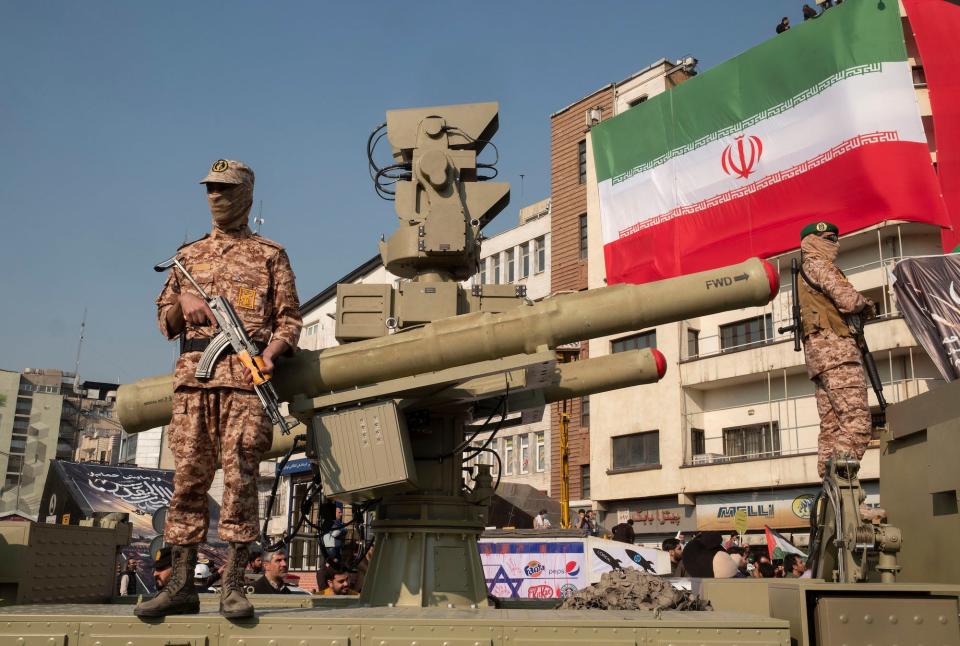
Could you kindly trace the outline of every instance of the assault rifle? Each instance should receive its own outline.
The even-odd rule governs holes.
[[[879,376],[875,361],[871,354],[864,335],[864,320],[861,312],[845,315],[845,319],[851,330],[851,333],[861,353],[864,362],[864,366],[873,389],[877,397],[881,412],[883,414],[887,405],[883,393],[883,386]]]
[[[783,334],[787,332],[793,333],[794,347],[794,352],[801,352],[801,337],[802,333],[801,310],[799,302],[798,279],[800,270],[798,261],[795,257],[791,262],[792,297],[792,323],[791,325],[778,328],[778,334]]]
[[[243,325],[230,303],[222,296],[210,297],[199,285],[175,256],[153,267],[155,271],[162,272],[175,266],[197,290],[212,312],[221,333],[212,339],[202,354],[195,373],[196,379],[210,379],[217,362],[229,348],[235,353],[241,362],[249,371],[253,379],[254,389],[272,424],[279,425],[284,435],[289,434],[291,426],[280,412],[279,398],[270,380],[270,374],[263,372],[264,363],[257,345],[249,338]],[[294,421],[293,427],[299,422]]]
[[[881,382],[875,361],[870,351],[864,335],[864,321],[863,312],[858,313],[842,314],[861,355],[866,373],[870,381],[871,386],[877,397],[882,416],[884,415],[887,403],[883,394],[883,386]],[[817,284],[809,278],[800,265],[797,271],[811,288],[826,297],[839,310],[832,297],[828,294]],[[799,302],[797,297],[795,296],[795,326],[799,326]],[[795,350],[799,344],[800,327],[797,327],[795,338]],[[798,288],[796,272],[793,274],[794,290]],[[792,272],[798,265],[795,258],[792,264]]]

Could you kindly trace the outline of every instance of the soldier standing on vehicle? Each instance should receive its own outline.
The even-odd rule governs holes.
[[[818,438],[818,473],[823,477],[828,460],[840,455],[849,455],[860,460],[872,438],[872,423],[867,397],[867,389],[861,353],[843,316],[860,312],[866,319],[875,316],[874,304],[857,291],[834,263],[839,249],[838,228],[832,223],[819,221],[808,225],[801,230],[801,278],[798,282],[798,296],[801,309],[803,347],[809,377],[814,381],[816,399],[820,420],[820,432]]]
[[[181,353],[176,365],[173,415],[169,428],[170,445],[175,457],[174,492],[166,519],[164,540],[172,546],[172,574],[167,586],[154,599],[140,604],[134,612],[143,617],[198,613],[199,600],[192,584],[198,544],[205,540],[208,523],[207,494],[215,473],[218,455],[224,471],[224,489],[218,535],[230,545],[223,576],[220,611],[226,618],[252,617],[254,608],[245,597],[243,584],[250,543],[259,537],[256,479],[262,454],[272,443],[272,426],[254,390],[251,374],[230,350],[215,366],[212,378],[201,381],[194,376],[200,356],[219,331],[208,305],[178,270],[171,271],[157,302],[159,330],[169,339],[180,337]],[[181,247],[176,256],[209,297],[222,296],[231,303],[250,338],[261,348],[265,374],[271,372],[275,358],[295,350],[302,325],[294,275],[283,246],[254,234],[247,225],[253,194],[254,172],[240,161],[217,160],[204,180],[213,223],[211,234]]]

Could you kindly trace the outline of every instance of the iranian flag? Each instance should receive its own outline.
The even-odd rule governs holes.
[[[767,257],[799,247],[799,229],[820,218],[837,224],[842,234],[891,219],[950,225],[932,165],[906,53],[897,2],[850,0],[728,61],[593,128],[592,137],[608,283],[627,282],[640,283],[728,265],[752,256]]]

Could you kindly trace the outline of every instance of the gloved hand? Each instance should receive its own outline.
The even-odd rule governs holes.
[[[866,299],[867,303],[863,308],[860,313],[864,320],[870,320],[876,318],[878,314],[877,307],[875,303],[870,299]]]

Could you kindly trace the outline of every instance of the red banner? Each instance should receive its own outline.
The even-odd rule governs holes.
[[[918,46],[931,102],[937,161],[937,172],[953,229],[943,231],[942,239],[944,251],[951,251],[960,241],[960,46],[956,43],[960,30],[960,3],[955,0],[902,0]]]

